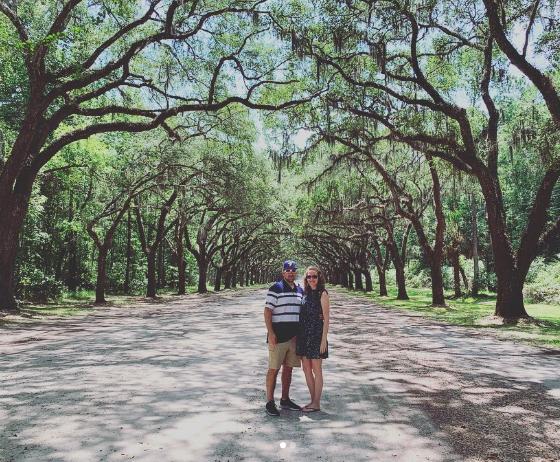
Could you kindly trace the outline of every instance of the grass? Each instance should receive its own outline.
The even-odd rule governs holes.
[[[87,314],[95,309],[95,290],[80,290],[75,292],[65,292],[60,300],[41,303],[26,302],[22,305],[18,318],[13,318],[9,317],[4,319],[0,318],[0,324],[17,320],[33,319],[53,317],[60,317],[79,316]],[[107,294],[106,299],[109,306],[133,306],[143,294],[126,295],[122,294]],[[167,288],[158,290],[158,298],[164,300],[171,297],[177,293],[176,289]],[[187,294],[197,292],[198,285],[192,285],[187,287]],[[227,290],[239,291],[245,288],[238,286],[236,288]],[[213,286],[207,286],[208,292],[213,294]],[[257,284],[249,287],[254,288],[259,288],[262,286]]]
[[[502,324],[489,321],[494,313],[496,298],[495,294],[487,293],[481,293],[479,297],[467,297],[456,299],[446,299],[447,307],[431,307],[431,289],[417,288],[407,288],[410,300],[396,300],[396,287],[388,287],[389,296],[381,297],[375,293],[365,293],[339,288],[340,291],[350,294],[369,298],[382,306],[403,309],[415,312],[425,317],[456,325],[488,329],[505,336],[533,344],[556,347],[560,348],[560,306],[554,305],[525,303],[525,307],[530,316],[534,318],[536,322],[521,321],[515,324]],[[446,296],[452,296],[449,292]]]

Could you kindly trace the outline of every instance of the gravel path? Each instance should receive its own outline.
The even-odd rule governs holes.
[[[265,330],[262,315],[264,290],[248,290],[218,294],[190,295],[157,304],[138,303],[134,308],[107,308],[83,317],[0,328],[0,461],[283,461],[547,461],[560,460],[560,378],[557,352],[503,341],[478,330],[449,326],[373,305],[366,300],[332,293],[332,333],[329,338],[331,358],[326,361],[323,412],[311,414],[284,411],[278,420],[266,416],[263,409],[266,362]],[[302,372],[295,372],[291,398],[304,404],[308,399]]]

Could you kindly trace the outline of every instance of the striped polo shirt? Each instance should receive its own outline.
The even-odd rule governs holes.
[[[298,334],[299,322],[299,315],[303,293],[303,289],[296,283],[293,288],[283,279],[277,282],[269,288],[266,298],[265,307],[272,310],[272,326],[279,343],[287,341]]]

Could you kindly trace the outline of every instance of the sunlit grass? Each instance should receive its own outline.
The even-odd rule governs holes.
[[[80,290],[73,292],[65,292],[60,300],[44,303],[35,303],[27,302],[21,307],[19,321],[22,318],[34,319],[51,317],[58,317],[79,316],[87,314],[96,308],[95,301],[95,290]],[[133,308],[138,305],[139,300],[143,300],[144,293],[138,293],[130,295],[118,294],[109,294],[105,296],[108,306],[120,306],[128,308]],[[157,290],[157,300],[164,302],[173,298],[177,293],[176,289],[168,288]],[[197,292],[198,285],[191,285],[187,287],[187,294],[193,294]],[[267,283],[262,285],[253,285],[247,288],[256,289],[268,287]],[[236,288],[227,289],[231,291],[239,291],[245,289],[246,287],[237,286]],[[213,293],[213,286],[207,285],[208,293]],[[9,319],[0,319],[0,322],[10,322],[15,319],[7,318]]]
[[[397,294],[396,287],[388,287],[388,297],[381,297],[376,293],[367,293],[338,288],[338,291],[368,298],[383,306],[403,309],[415,312],[425,317],[452,324],[470,327],[489,329],[507,336],[531,343],[543,345],[560,347],[560,306],[554,305],[525,303],[526,310],[537,322],[526,322],[522,321],[512,325],[505,325],[488,321],[494,314],[496,295],[491,293],[482,293],[477,297],[469,296],[457,299],[446,298],[447,307],[431,307],[431,289],[419,288],[407,288],[410,300],[397,300]],[[451,293],[445,295],[451,297]]]

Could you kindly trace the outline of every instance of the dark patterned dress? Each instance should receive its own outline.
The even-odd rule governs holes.
[[[300,356],[304,356],[309,359],[324,359],[328,358],[328,342],[327,345],[327,351],[323,354],[319,353],[323,330],[323,325],[321,300],[321,293],[317,290],[311,290],[303,296],[300,313],[299,332],[297,336],[296,353]]]

